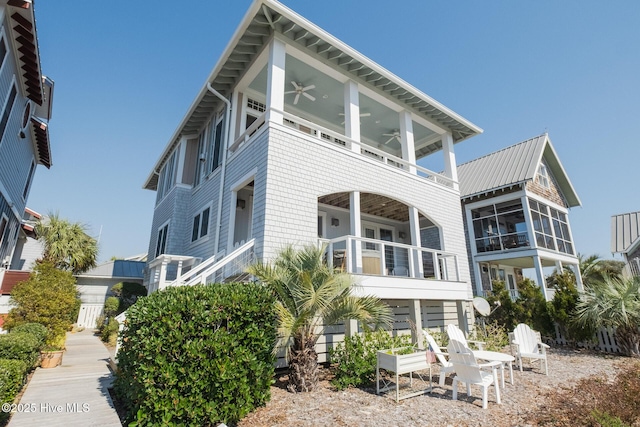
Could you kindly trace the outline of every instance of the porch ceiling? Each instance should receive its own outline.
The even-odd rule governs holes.
[[[362,213],[404,222],[409,222],[409,216],[408,207],[403,203],[385,196],[369,193],[361,193],[361,204],[360,208]],[[336,193],[319,197],[318,202],[322,204],[333,206],[345,209],[350,209],[350,200],[348,191],[340,193]]]

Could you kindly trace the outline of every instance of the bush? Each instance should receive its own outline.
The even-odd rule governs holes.
[[[339,391],[350,386],[358,387],[372,383],[376,379],[377,351],[385,349],[411,346],[411,335],[405,335],[393,337],[386,331],[380,330],[373,332],[366,332],[362,335],[346,336],[343,343],[338,343],[335,348],[330,349],[330,360],[334,365],[335,377],[331,382]]]
[[[573,388],[554,394],[550,403],[541,411],[536,411],[531,417],[532,424],[539,425],[560,426],[604,426],[608,427],[640,425],[640,401],[638,397],[640,393],[640,362],[636,362],[627,369],[620,371],[613,382],[609,383],[601,377],[593,377],[581,379]]]
[[[80,302],[76,285],[76,281],[72,273],[56,269],[51,263],[39,262],[35,267],[28,280],[18,283],[11,292],[11,299],[15,307],[10,311],[5,324],[8,330],[25,323],[39,323],[45,326],[48,331],[46,345],[55,348],[63,348],[67,331],[77,318]]]
[[[142,285],[137,283],[127,282],[122,282],[115,285],[111,288],[111,292],[120,302],[120,312],[115,314],[118,314],[125,310],[136,302],[139,297],[147,295],[147,289]]]
[[[24,333],[29,334],[33,336],[38,340],[40,349],[44,345],[48,332],[46,327],[41,324],[37,323],[25,323],[10,329],[12,334]]]
[[[35,367],[38,361],[40,349],[42,348],[42,342],[37,336],[24,332],[11,332],[11,333],[0,335],[0,359],[12,359],[21,361],[26,364],[28,369]]]
[[[504,327],[495,321],[485,322],[478,325],[475,329],[471,339],[474,340],[484,342],[484,349],[488,351],[495,351],[500,352],[505,346],[509,345],[508,334]]]
[[[119,313],[120,300],[116,297],[108,297],[105,302],[104,307],[104,316],[108,318],[108,317],[112,317],[118,315]]]
[[[566,270],[560,273],[556,272],[547,279],[548,286],[555,288],[555,292],[553,300],[548,304],[549,312],[552,319],[558,326],[562,334],[572,345],[576,345],[577,342],[594,340],[594,333],[588,328],[577,325],[573,320],[576,314],[576,308],[579,297],[574,274]]]
[[[101,328],[100,335],[102,341],[110,344],[111,345],[115,346],[119,329],[119,324],[115,317],[109,317],[105,322],[103,327]]]
[[[264,404],[270,399],[270,387],[273,381],[275,359],[272,353],[276,337],[273,295],[264,287],[257,284],[215,284],[189,287],[173,287],[160,291],[140,300],[128,310],[126,324],[118,357],[119,371],[113,388],[125,407],[129,423],[134,420],[140,425],[185,425],[190,426],[215,425],[220,422],[235,423],[255,408]]]
[[[24,380],[28,367],[26,363],[20,360],[0,359],[0,404],[8,403],[12,403],[24,384]],[[2,411],[2,415],[8,416],[5,411]],[[0,421],[4,418],[0,417]]]

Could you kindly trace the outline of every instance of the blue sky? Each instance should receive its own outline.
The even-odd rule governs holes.
[[[458,164],[547,132],[584,205],[569,212],[577,250],[610,258],[610,215],[640,210],[638,181],[640,90],[640,3],[632,0],[609,3],[590,1],[412,1],[302,1],[286,0],[282,3],[485,130],[483,134],[455,146]],[[39,213],[58,211],[61,216],[88,224],[96,238],[100,233],[100,261],[147,252],[155,194],[141,188],[148,174],[227,44],[251,2],[247,0],[223,1],[92,1],[36,1],[36,16],[43,72],[56,81],[52,118],[50,122],[53,168],[38,168],[28,205]]]

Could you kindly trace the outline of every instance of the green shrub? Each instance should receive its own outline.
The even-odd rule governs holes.
[[[41,324],[37,323],[25,323],[11,329],[11,334],[25,333],[29,334],[33,336],[38,340],[40,349],[44,345],[48,332],[46,327]]]
[[[111,287],[111,292],[115,297],[119,299],[120,303],[120,310],[117,314],[125,310],[136,302],[139,297],[147,295],[147,289],[142,285],[137,283],[127,282],[121,282]]]
[[[109,317],[105,322],[103,328],[101,328],[100,336],[102,341],[110,344],[111,345],[116,345],[117,336],[119,328],[119,324],[115,317]]]
[[[508,334],[504,327],[495,321],[488,321],[480,324],[475,328],[471,339],[474,340],[484,342],[484,350],[500,352],[505,346],[509,345]]]
[[[29,333],[23,332],[11,332],[11,333],[0,335],[0,359],[12,359],[21,361],[25,363],[29,369],[33,368],[38,361],[39,356],[39,352],[42,346],[42,341],[37,337]]]
[[[104,313],[105,317],[111,317],[116,315],[120,313],[119,312],[120,300],[116,297],[108,297],[105,302],[104,307]]]
[[[335,348],[330,349],[330,359],[335,371],[335,376],[331,383],[339,390],[352,386],[356,387],[371,384],[376,378],[377,354],[378,350],[411,346],[411,335],[405,335],[393,337],[386,331],[380,330],[373,332],[366,332],[362,335],[346,336],[343,343],[338,343]]]
[[[12,403],[24,384],[24,380],[28,367],[26,363],[20,360],[6,359],[2,358],[0,361],[0,404],[7,403]],[[4,416],[6,411],[2,411]]]
[[[251,284],[220,284],[167,288],[140,300],[128,310],[126,324],[118,357],[119,370],[114,387],[127,412],[128,421],[135,421],[140,425],[183,425],[190,426],[215,425],[220,422],[234,423],[269,400],[274,371],[275,317],[273,296],[264,286]]]
[[[63,348],[66,336],[66,332],[76,320],[80,304],[75,279],[71,272],[57,270],[51,263],[39,262],[35,267],[28,280],[18,283],[11,292],[11,299],[15,306],[9,313],[5,324],[8,330],[25,323],[39,323],[45,326],[48,331],[46,342],[47,347]]]
[[[575,275],[569,271],[565,270],[560,273],[556,272],[547,279],[547,284],[555,289],[554,299],[548,303],[548,307],[551,318],[558,326],[563,336],[573,345],[581,341],[589,341],[594,339],[594,335],[592,330],[578,325],[572,321],[576,314],[576,308],[579,298],[579,294],[576,285]]]

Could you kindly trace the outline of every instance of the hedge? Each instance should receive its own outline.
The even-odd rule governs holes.
[[[27,371],[27,366],[24,361],[8,359],[0,359],[0,403],[12,403],[18,393],[21,389],[23,384],[25,375]]]
[[[38,339],[40,343],[40,348],[44,345],[48,332],[47,328],[43,325],[39,323],[25,323],[20,325],[13,328],[10,332],[14,334],[19,333],[25,333],[30,334]]]
[[[23,361],[29,370],[35,366],[39,359],[39,353],[42,346],[42,339],[37,336],[27,332],[11,332],[11,333],[0,335],[0,359],[11,359]]]
[[[116,393],[126,409],[129,422],[135,421],[137,425],[216,425],[221,422],[234,423],[270,399],[270,387],[273,382],[275,360],[272,351],[276,337],[275,326],[274,300],[268,290],[259,284],[214,284],[168,288],[141,299],[127,311],[127,318],[118,355],[118,371],[114,387]]]

